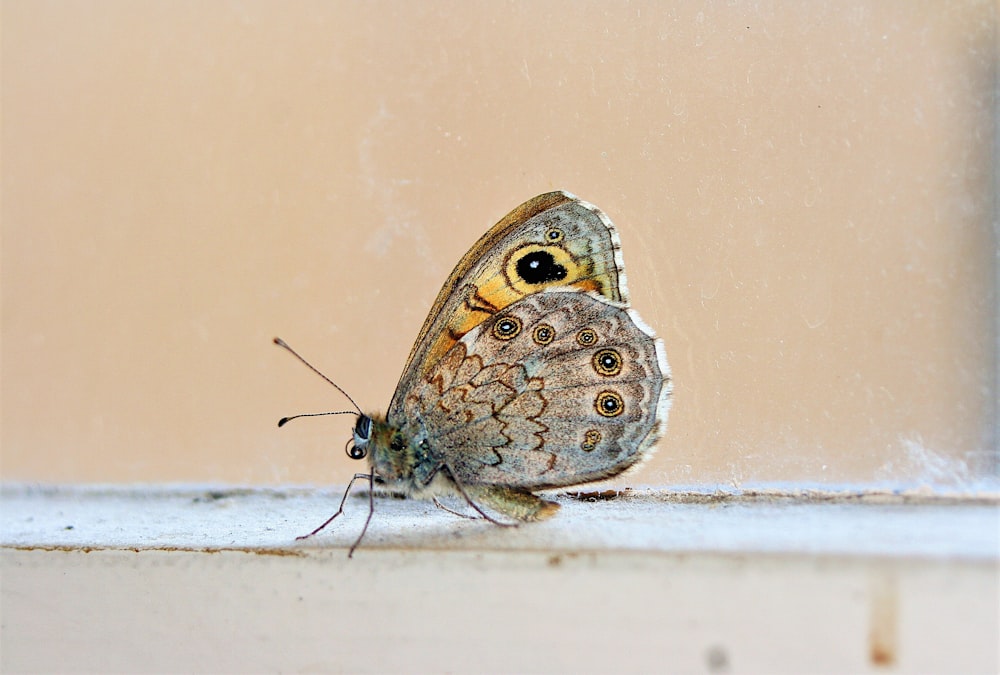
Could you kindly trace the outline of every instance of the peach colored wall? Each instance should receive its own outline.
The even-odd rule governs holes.
[[[356,467],[342,453],[350,419],[303,420],[276,430],[280,415],[345,407],[337,393],[269,342],[282,335],[367,407],[384,409],[423,317],[451,267],[474,240],[508,210],[535,194],[562,187],[603,208],[620,228],[634,305],[664,339],[677,386],[669,433],[635,483],[744,483],[750,481],[964,481],[994,474],[997,373],[996,217],[997,19],[994,2],[585,3],[99,2],[9,0],[2,4],[2,476],[9,481],[113,481],[344,482]]]

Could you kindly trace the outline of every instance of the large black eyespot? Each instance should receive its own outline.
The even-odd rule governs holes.
[[[521,331],[522,327],[522,323],[520,319],[514,316],[509,316],[498,319],[494,324],[491,332],[497,339],[504,340],[509,340],[517,336]]]
[[[607,348],[597,351],[594,355],[592,361],[592,366],[598,374],[608,377],[618,375],[622,369],[622,357],[616,350]]]
[[[599,394],[595,400],[595,408],[598,413],[605,417],[615,417],[621,414],[624,409],[624,402],[620,395],[611,391],[604,391]]]
[[[565,267],[557,263],[551,253],[537,250],[526,254],[517,261],[516,270],[520,279],[529,284],[542,284],[563,279],[568,275]]]

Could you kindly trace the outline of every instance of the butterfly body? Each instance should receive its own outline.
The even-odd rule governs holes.
[[[368,454],[370,466],[381,483],[394,491],[417,497],[433,497],[448,491],[447,480],[439,473],[444,466],[441,456],[432,451],[425,433],[413,433],[411,429],[391,424],[381,415],[360,415],[353,439],[355,451]],[[367,425],[366,435],[359,435],[357,428]]]
[[[359,414],[348,447],[349,457],[368,460],[370,473],[355,475],[412,497],[432,498],[449,493],[460,497],[490,520],[483,507],[518,521],[540,520],[555,514],[559,505],[534,493],[611,478],[642,463],[665,427],[673,388],[662,344],[629,306],[621,248],[615,227],[600,210],[564,191],[543,194],[519,206],[494,226],[463,257],[445,283],[419,333],[385,416]]]

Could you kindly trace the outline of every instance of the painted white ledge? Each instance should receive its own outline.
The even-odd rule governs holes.
[[[997,499],[955,500],[887,495],[722,495],[639,492],[616,500],[588,502],[561,497],[562,513],[548,522],[507,529],[458,518],[423,502],[379,497],[369,534],[351,561],[346,554],[364,522],[367,499],[350,498],[347,515],[311,541],[294,541],[334,511],[340,492],[305,489],[214,489],[190,487],[38,488],[6,484],[0,494],[0,570],[2,574],[0,671],[248,672],[484,672],[997,672],[1000,667],[1000,517]]]

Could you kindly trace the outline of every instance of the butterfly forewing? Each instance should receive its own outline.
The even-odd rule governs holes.
[[[492,316],[524,297],[552,288],[571,288],[596,293],[613,301],[626,302],[628,298],[618,236],[609,219],[597,208],[565,192],[553,192],[538,196],[515,209],[486,233],[464,256],[442,288],[414,345],[389,409],[389,419],[400,419],[405,395],[417,381],[433,368],[461,337]]]

